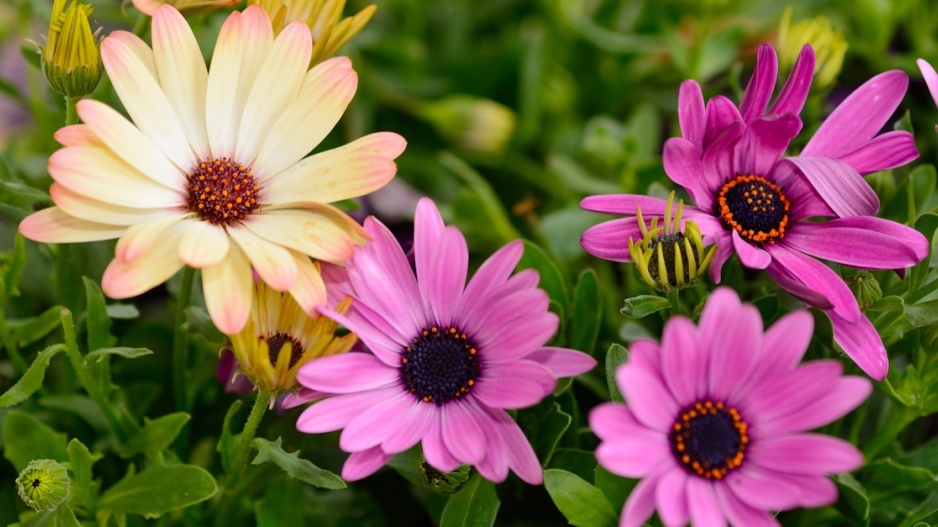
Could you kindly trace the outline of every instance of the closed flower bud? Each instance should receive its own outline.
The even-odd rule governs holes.
[[[861,309],[868,308],[882,298],[882,291],[878,282],[870,272],[862,271],[857,274],[846,278],[846,282],[856,298]]]
[[[53,460],[42,459],[31,461],[20,474],[16,481],[19,495],[28,506],[38,512],[52,510],[56,508],[68,498],[70,481],[65,467]]]
[[[73,0],[66,6],[66,0],[55,0],[53,5],[49,31],[45,44],[40,48],[42,69],[51,89],[64,97],[80,98],[92,93],[100,80],[102,67],[96,34],[91,31],[89,19],[93,7],[78,0]]]
[[[816,59],[814,85],[821,88],[831,85],[842,68],[844,58],[848,45],[841,32],[834,30],[829,20],[822,16],[801,21],[795,24],[791,24],[792,9],[789,5],[784,12],[778,33],[779,62],[782,69],[790,68],[795,62],[805,44],[810,44],[815,51]]]
[[[463,148],[483,153],[496,153],[502,151],[514,134],[516,123],[516,116],[512,110],[501,104],[486,98],[464,95],[454,95],[432,102],[423,103],[417,106],[415,113],[430,124],[448,140]]]
[[[639,207],[636,212],[637,219],[643,238],[637,242],[629,237],[629,252],[643,280],[659,291],[668,292],[674,289],[682,289],[695,283],[697,278],[705,272],[715,251],[715,246],[705,251],[702,237],[699,227],[691,220],[686,220],[681,231],[681,218],[683,210],[683,202],[679,201],[676,212],[672,218],[672,208],[674,193],[672,191],[666,205],[663,225],[659,227],[657,217],[653,218],[651,224],[647,226]]]

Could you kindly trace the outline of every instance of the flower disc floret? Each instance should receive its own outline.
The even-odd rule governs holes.
[[[406,348],[402,359],[401,376],[406,388],[422,401],[442,405],[468,394],[481,372],[479,356],[476,346],[468,336],[455,327],[443,329],[433,326],[413,339],[413,344]]]
[[[748,426],[735,407],[727,407],[721,402],[714,402],[710,399],[697,403],[683,410],[675,421],[669,437],[675,459],[690,473],[708,479],[721,479],[729,473],[742,465],[749,442]]]
[[[258,206],[257,199],[258,184],[250,169],[225,157],[218,159],[201,162],[191,175],[187,176],[187,188],[188,196],[186,204],[189,211],[197,214],[203,220],[216,225],[229,225],[245,219]]]
[[[722,186],[717,196],[717,214],[728,228],[735,230],[745,239],[755,242],[774,243],[784,237],[786,228],[789,222],[789,212],[791,205],[788,199],[779,187],[761,176],[753,175],[739,175]]]

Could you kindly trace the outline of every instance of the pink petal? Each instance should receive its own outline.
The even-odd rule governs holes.
[[[908,77],[903,71],[893,70],[875,76],[857,89],[826,119],[803,150],[802,155],[837,158],[858,148],[874,137],[883,127],[894,113],[904,96],[908,85]]]
[[[726,527],[726,521],[718,504],[716,498],[713,488],[715,485],[708,481],[701,478],[688,478],[687,494],[688,498],[688,508],[693,525],[697,527]]]
[[[451,454],[445,445],[441,433],[442,412],[435,412],[433,419],[427,432],[422,441],[422,447],[427,463],[437,470],[444,472],[450,472],[459,467],[460,461]]]
[[[839,276],[827,266],[788,247],[783,243],[766,245],[766,248],[778,264],[786,269],[808,287],[826,298],[833,306],[833,310],[839,315],[852,322],[862,317],[856,299],[850,290]]]
[[[365,229],[372,237],[373,241],[366,246],[366,251],[373,255],[377,263],[387,274],[390,279],[381,285],[391,291],[392,295],[397,297],[396,303],[399,309],[394,312],[409,316],[415,328],[420,329],[427,323],[426,316],[421,308],[422,301],[415,276],[408,259],[399,243],[387,227],[372,217],[365,219]]]
[[[593,256],[607,260],[619,262],[633,262],[628,248],[628,240],[633,239],[638,243],[643,237],[636,217],[629,217],[604,222],[587,229],[582,236],[580,242],[584,250]]]
[[[823,200],[839,217],[876,215],[879,208],[879,199],[870,186],[854,168],[845,162],[838,159],[819,157],[808,157],[803,152],[801,156],[785,158],[781,163],[789,163],[795,165],[801,172]]]
[[[482,430],[472,414],[467,410],[466,406],[473,403],[466,401],[454,401],[447,404],[441,410],[441,431],[444,444],[449,452],[463,463],[470,464],[475,464],[481,461],[485,455],[485,438]]]
[[[758,310],[749,304],[735,307],[723,315],[729,324],[723,327],[721,333],[708,343],[712,346],[710,351],[709,376],[709,395],[717,400],[727,401],[742,385],[755,367],[759,358],[757,351],[760,349],[762,337],[762,319]]]
[[[837,501],[838,491],[836,484],[829,478],[825,476],[786,474],[785,478],[801,487],[802,494],[797,506],[807,508],[814,508],[833,504]]]
[[[753,433],[760,436],[776,436],[802,432],[823,426],[840,418],[856,408],[868,397],[872,390],[872,385],[867,379],[856,377],[844,377],[836,382],[826,392],[807,403],[780,417],[763,419],[760,415],[758,426],[753,428]]]
[[[801,497],[802,489],[794,483],[786,479],[784,474],[772,470],[759,467],[754,464],[743,463],[746,465],[726,478],[725,483],[740,500],[751,507],[762,510],[780,510],[796,507]]]
[[[748,455],[751,462],[762,467],[785,473],[811,475],[836,474],[855,470],[864,464],[863,456],[854,446],[841,439],[815,434],[800,434],[800,435],[761,439],[756,448],[755,444]]]
[[[808,362],[795,369],[778,373],[774,376],[767,379],[760,386],[753,389],[743,411],[748,415],[757,416],[758,422],[771,420],[799,410],[827,392],[838,382],[842,374],[842,366],[839,361],[829,359]],[[751,423],[754,429],[759,427]]]
[[[389,388],[381,390],[329,397],[310,406],[298,417],[296,426],[299,431],[311,434],[329,432],[344,428],[351,420],[387,397],[391,397],[400,392],[398,388]]]
[[[756,269],[765,269],[771,261],[771,256],[764,250],[745,240],[743,240],[737,231],[733,230],[731,233],[731,237],[734,249],[745,267]]]
[[[330,393],[351,393],[382,388],[402,382],[399,369],[386,365],[373,355],[366,353],[351,352],[345,354],[323,357],[300,368],[297,374],[297,380],[305,386],[314,389]]]
[[[688,474],[681,468],[676,467],[663,475],[659,481],[655,492],[656,500],[656,507],[663,524],[667,525],[684,526],[688,521],[689,516],[687,496]]]
[[[540,363],[548,368],[553,376],[557,378],[570,377],[583,374],[592,370],[597,364],[597,360],[585,353],[564,348],[550,347],[543,347],[524,358]]]
[[[684,407],[691,405],[705,397],[708,384],[706,380],[709,346],[701,339],[696,327],[690,320],[683,317],[674,317],[665,325],[662,337],[660,357],[662,376],[678,405]]]
[[[667,461],[672,456],[668,439],[663,434],[653,435],[635,435],[602,442],[597,448],[595,454],[599,463],[612,473],[629,478],[640,478],[645,477],[659,469],[662,463]]]
[[[766,330],[762,339],[761,348],[756,354],[758,358],[755,368],[746,383],[747,387],[756,388],[766,380],[780,373],[792,370],[797,366],[807,349],[813,334],[814,320],[807,310],[799,310],[788,313],[782,317]]]
[[[741,99],[739,109],[744,121],[748,123],[760,117],[764,114],[775,87],[778,70],[778,62],[776,53],[773,47],[767,44],[763,44],[759,47],[755,71],[749,82]]]
[[[380,319],[394,328],[393,339],[407,342],[426,328],[429,323],[422,309],[422,302],[415,304],[407,304],[407,298],[395,281],[395,269],[386,267],[373,252],[357,249],[354,258],[346,263],[351,283],[355,290],[356,306],[361,305],[379,315]]]
[[[339,446],[347,452],[353,452],[365,450],[379,445],[401,430],[401,425],[405,423],[408,414],[412,407],[420,402],[410,393],[402,390],[398,394],[382,400],[358,414],[346,425],[340,437]]]
[[[490,424],[498,433],[504,442],[509,466],[518,476],[523,481],[532,485],[540,485],[543,481],[543,473],[541,465],[530,443],[516,422],[502,410],[494,409],[484,409],[491,419]]]
[[[822,222],[800,222],[793,225],[790,231],[786,233],[785,243],[798,250],[816,257],[855,267],[866,269],[895,269],[913,266],[928,256],[929,242],[921,233],[904,225],[886,219],[864,216],[857,216]]]
[[[709,100],[706,107],[707,120],[705,137],[703,146],[705,150],[710,148],[715,139],[729,126],[738,121],[743,121],[743,119],[734,103],[724,96],[716,96]]]
[[[741,139],[746,127],[740,120],[732,123],[722,130],[705,150],[702,157],[703,175],[707,182],[708,187],[712,189],[715,196],[723,185],[737,174],[736,165],[736,146]],[[705,211],[707,207],[701,206]]]
[[[559,325],[559,318],[556,314],[549,312],[544,312],[537,314],[532,313],[525,318],[518,321],[510,330],[503,330],[493,333],[491,337],[477,342],[480,352],[485,360],[501,362],[517,359],[525,356],[546,344],[555,334]]]
[[[460,314],[462,325],[460,329],[472,335],[477,343],[490,342],[498,344],[504,333],[512,333],[519,322],[523,323],[534,315],[547,313],[549,303],[549,297],[545,291],[533,288],[528,288],[506,295],[498,296],[485,303],[479,303],[478,308],[472,310],[472,314],[468,313]],[[511,352],[510,357],[490,356],[491,360],[513,360],[521,355]]]
[[[374,473],[387,463],[393,455],[384,454],[378,446],[364,451],[351,453],[344,465],[342,471],[342,479],[349,481],[354,481],[362,479]]]
[[[353,303],[352,310],[362,316],[346,316],[321,306],[317,307],[318,312],[339,323],[357,335],[384,364],[391,367],[398,367],[401,362],[401,354],[406,347],[399,342],[409,342],[405,338],[399,335],[399,331],[388,324],[383,318],[362,303]]]
[[[79,219],[64,212],[58,207],[51,207],[34,213],[26,217],[19,225],[19,231],[26,237],[32,240],[45,243],[77,243],[118,238],[126,231],[127,226],[118,226],[92,222]]]
[[[668,430],[673,423],[680,410],[671,393],[666,387],[658,374],[627,363],[616,372],[616,378],[631,409],[640,422],[655,430]]]
[[[938,104],[938,74],[932,66],[926,61],[918,58],[916,62],[922,74],[928,88],[937,106]]]
[[[738,499],[726,485],[719,485],[714,487],[715,494],[723,512],[732,525],[736,526],[755,527],[779,527],[780,525],[776,519],[770,514],[747,505]]]
[[[662,371],[662,363],[661,359],[662,353],[658,342],[646,339],[640,339],[632,342],[629,348],[630,354],[629,353],[628,363],[649,371],[658,372]]]
[[[443,232],[436,247],[426,275],[422,278],[420,283],[424,298],[428,300],[433,319],[437,323],[445,326],[453,324],[455,320],[456,309],[466,284],[466,280],[468,264],[468,249],[462,233],[455,227],[446,227]]]
[[[428,198],[422,198],[418,203],[415,214],[414,227],[414,250],[416,273],[423,297],[428,298],[425,288],[436,247],[445,227],[441,216],[434,202]]]
[[[509,470],[507,449],[492,419],[482,410],[475,405],[469,405],[469,409],[482,429],[485,437],[486,451],[484,459],[474,466],[485,478],[497,483],[503,482],[507,478]]]
[[[784,290],[790,294],[798,298],[811,306],[823,309],[832,309],[832,304],[830,300],[823,296],[823,294],[805,283],[797,276],[778,262],[774,261],[766,269],[766,273]]]
[[[666,200],[642,195],[618,194],[596,195],[584,198],[580,204],[581,208],[588,211],[612,214],[635,216],[637,207],[641,207],[643,214],[650,216],[663,215],[665,208]]]
[[[703,171],[700,147],[683,138],[670,138],[665,142],[663,156],[664,169],[670,179],[685,188],[696,205],[705,210],[713,207],[713,192],[708,188],[706,180],[702,177]]]
[[[535,362],[523,360],[484,367],[483,373],[471,390],[471,394],[481,402],[486,405],[493,408],[512,409],[525,408],[536,404],[552,392],[556,385],[556,379],[546,367]]]
[[[647,428],[638,421],[628,407],[621,403],[608,402],[600,404],[591,410],[589,416],[589,423],[591,428],[597,436],[604,440],[615,440],[637,436],[646,437],[651,436],[666,437],[661,431],[655,431]]]
[[[706,128],[706,116],[703,96],[699,85],[694,80],[686,80],[681,84],[678,105],[678,113],[681,132],[682,137],[699,148],[703,147],[704,136]]]
[[[730,256],[734,255],[734,250],[730,232],[726,231],[717,236],[716,244],[716,251],[711,261],[709,271],[711,279],[716,283],[720,283],[721,279],[721,270],[723,265]]]
[[[840,158],[863,176],[880,170],[885,170],[901,166],[918,158],[919,154],[915,144],[913,135],[904,131],[892,131],[877,136],[856,150]]]
[[[499,291],[511,275],[520,260],[524,250],[523,242],[517,240],[504,246],[497,251],[484,262],[469,281],[461,298],[457,312],[465,314],[466,320],[474,320],[486,311],[489,296]]]
[[[759,118],[750,123],[737,149],[738,163],[737,168],[740,173],[767,176],[771,174],[772,170],[784,154],[791,140],[796,137],[802,127],[802,121],[795,115],[789,113],[782,115],[772,115]]]
[[[632,491],[626,501],[620,520],[620,527],[640,527],[644,526],[647,519],[651,517],[656,507],[656,490],[659,478],[658,473],[639,482]]]
[[[769,111],[770,114],[780,114],[790,113],[797,116],[802,109],[809,93],[813,75],[815,70],[815,54],[810,45],[805,44],[802,49],[784,86]]]
[[[880,336],[875,328],[866,317],[862,316],[854,323],[840,316],[835,311],[824,311],[830,318],[832,323],[835,341],[854,362],[868,375],[873,379],[881,381],[887,376],[889,366],[887,353]]]
[[[406,451],[415,445],[423,439],[436,419],[437,406],[433,404],[428,404],[421,401],[415,401],[399,425],[397,432],[388,435],[381,445],[381,450],[388,454],[394,454]]]

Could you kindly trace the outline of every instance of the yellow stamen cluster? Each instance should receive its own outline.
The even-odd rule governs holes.
[[[713,246],[706,252],[703,245],[703,238],[699,228],[692,220],[686,220],[681,232],[681,224],[683,209],[683,201],[679,201],[676,212],[672,218],[672,210],[674,191],[667,200],[663,225],[658,227],[658,217],[653,217],[649,228],[646,224],[639,206],[636,211],[637,220],[643,237],[638,243],[629,237],[629,252],[643,280],[656,289],[667,292],[673,289],[680,289],[693,284],[707,269],[715,251]]]
[[[313,48],[310,66],[317,64],[333,55],[352,38],[361,31],[370,20],[377,8],[377,5],[370,5],[353,16],[343,19],[341,17],[347,0],[249,0],[248,5],[258,4],[270,15],[274,31],[278,34],[288,24],[297,21],[302,21],[310,28],[313,41]]]
[[[706,401],[697,403],[681,413],[673,425],[670,436],[672,443],[672,447],[679,461],[685,468],[701,477],[719,480],[735,469],[740,467],[745,457],[745,452],[750,441],[748,434],[748,425],[740,416],[737,410],[732,407],[727,407],[721,402]],[[695,421],[708,416],[716,416],[721,413],[729,420],[733,429],[738,435],[738,444],[734,452],[717,463],[699,459],[698,452],[693,452],[689,445],[692,436],[695,432]]]
[[[54,0],[49,30],[44,47],[40,48],[42,69],[53,91],[65,97],[80,98],[93,93],[103,72],[96,34],[91,31],[89,20],[93,7],[78,0],[73,0],[66,6],[66,0]]]

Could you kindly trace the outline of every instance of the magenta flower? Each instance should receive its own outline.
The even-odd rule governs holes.
[[[876,135],[897,108],[909,84],[906,74],[898,70],[880,74],[861,86],[828,117],[799,156],[783,158],[789,143],[803,127],[798,115],[807,97],[814,68],[814,52],[806,45],[773,106],[768,107],[777,75],[777,57],[770,45],[761,46],[756,69],[738,108],[725,97],[715,97],[705,105],[699,85],[692,80],[682,83],[679,99],[679,119],[683,138],[669,138],[664,147],[663,162],[669,178],[686,189],[697,207],[684,207],[684,219],[696,222],[706,240],[718,246],[710,268],[712,278],[719,283],[722,264],[735,252],[746,267],[765,270],[785,290],[829,314],[837,343],[869,376],[882,380],[888,371],[888,359],[882,341],[839,275],[812,257],[865,269],[897,269],[912,266],[928,256],[928,241],[915,230],[892,221],[873,217],[879,208],[879,199],[862,175],[899,166],[919,157],[910,133],[899,131]],[[587,210],[628,216],[592,227],[582,236],[581,245],[592,255],[615,261],[631,261],[627,247],[629,237],[641,237],[634,210],[640,206],[644,216],[664,215],[665,200],[637,195],[588,196],[580,205]],[[818,223],[817,217],[833,218]]]
[[[590,412],[589,424],[602,441],[595,454],[603,467],[621,476],[642,479],[626,501],[619,526],[642,526],[656,508],[665,527],[684,526],[688,521],[699,526],[733,525],[740,527],[780,525],[768,511],[827,505],[836,501],[837,487],[826,475],[855,470],[863,464],[863,456],[854,446],[840,439],[805,432],[834,421],[858,406],[871,392],[871,382],[861,377],[843,376],[840,362],[822,359],[798,366],[812,336],[813,318],[805,311],[791,312],[763,333],[761,315],[752,305],[741,305],[735,291],[719,287],[710,297],[701,314],[699,328],[683,316],[669,319],[660,344],[647,340],[633,342],[629,362],[619,368],[615,375],[628,404],[604,403]]]
[[[297,429],[311,434],[343,429],[339,446],[351,454],[343,467],[342,478],[355,481],[374,473],[393,456],[421,442],[426,462],[441,472],[453,471],[462,463],[474,465],[483,476],[498,483],[506,478],[509,468],[528,484],[542,483],[542,469],[529,442],[505,410],[533,406],[553,391],[558,377],[582,374],[597,364],[591,356],[572,350],[544,346],[558,328],[559,318],[548,310],[548,295],[536,287],[539,275],[531,269],[511,275],[524,250],[520,241],[506,245],[486,261],[467,285],[468,248],[459,229],[445,226],[433,201],[425,198],[418,204],[415,221],[416,278],[400,245],[385,226],[373,218],[366,219],[365,228],[374,241],[356,249],[347,266],[353,305],[345,317],[322,307],[322,312],[354,331],[372,352],[322,358],[299,371],[297,379],[309,389],[335,395],[311,406],[298,418]]]
[[[935,102],[936,106],[938,106],[938,74],[930,63],[922,59],[917,59],[917,64],[923,76],[932,97]]]

